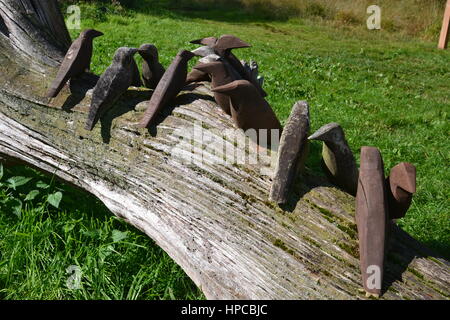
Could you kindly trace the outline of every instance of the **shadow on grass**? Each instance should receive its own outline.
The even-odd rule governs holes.
[[[178,299],[204,299],[202,293],[180,268],[147,235],[113,216],[106,206],[94,196],[82,190],[58,181],[54,176],[42,173],[21,164],[5,168],[4,180],[17,175],[33,179],[21,187],[13,194],[23,197],[41,181],[48,185],[46,192],[60,191],[64,195],[58,209],[45,205],[39,200],[27,207],[19,217],[6,211],[2,211],[2,224],[7,228],[1,231],[9,233],[14,232],[32,235],[33,237],[6,238],[0,233],[3,249],[1,256],[5,273],[14,277],[0,276],[0,299],[19,299],[25,297],[32,299],[42,299],[43,294],[42,286],[49,285],[45,290],[51,297],[58,291],[58,299],[126,299],[170,299],[174,297]],[[83,288],[79,290],[62,290],[60,285],[48,282],[48,273],[65,281],[67,276],[64,272],[58,276],[60,266],[51,263],[56,257],[63,268],[74,262],[83,268]],[[40,281],[35,284],[30,284],[22,271],[16,272],[15,264],[25,265],[40,277]],[[128,234],[126,241],[111,240],[114,232]],[[32,264],[35,258],[30,258],[30,254],[39,259],[47,259],[43,264]],[[30,252],[27,246],[31,241],[34,249]],[[35,206],[46,209],[30,210]]]
[[[106,207],[103,203],[94,196],[88,193],[84,190],[61,179],[39,168],[30,167],[29,165],[18,160],[12,160],[15,162],[9,162],[5,169],[5,176],[9,177],[18,176],[28,177],[32,179],[29,183],[21,187],[20,193],[26,194],[36,188],[35,186],[37,182],[41,182],[49,186],[41,192],[51,192],[48,190],[60,190],[64,195],[60,204],[61,210],[72,211],[78,211],[91,213],[95,217],[103,219],[111,216],[111,212]]]

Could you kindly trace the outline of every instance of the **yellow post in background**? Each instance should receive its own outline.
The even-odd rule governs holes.
[[[448,40],[449,40],[450,18],[450,0],[447,0],[446,10],[445,10],[443,23],[440,38],[438,47],[439,49],[443,49],[447,48]]]

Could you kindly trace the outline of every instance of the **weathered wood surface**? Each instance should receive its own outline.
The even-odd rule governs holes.
[[[35,71],[44,72],[43,65],[57,66],[61,59],[61,54],[62,50],[67,49],[71,42],[70,37],[58,8],[57,2],[52,0],[48,1],[32,0],[0,0],[0,38],[4,43],[7,39],[10,45],[17,50],[11,52],[0,47],[15,58],[18,55],[27,60],[27,67]]]
[[[354,198],[308,173],[296,185],[287,205],[282,209],[267,201],[272,179],[263,174],[259,165],[212,164],[200,161],[189,165],[173,155],[175,145],[181,150],[189,145],[180,145],[175,132],[191,130],[195,122],[201,121],[204,128],[216,128],[220,134],[233,127],[232,120],[212,101],[210,89],[202,86],[179,97],[174,105],[160,117],[158,126],[141,130],[137,125],[152,91],[130,90],[96,127],[93,132],[85,131],[84,126],[90,101],[90,94],[79,80],[71,85],[74,94],[70,98],[67,86],[58,98],[51,101],[43,97],[57,70],[48,65],[40,72],[28,72],[31,66],[4,53],[14,51],[4,36],[0,42],[8,51],[0,50],[0,157],[18,159],[57,176],[94,194],[114,213],[147,234],[177,262],[210,299],[362,299],[358,258],[358,246],[354,214]],[[448,299],[450,295],[450,265],[395,226],[392,233],[392,248],[388,256],[383,299]],[[204,148],[206,143],[194,137],[194,148]]]

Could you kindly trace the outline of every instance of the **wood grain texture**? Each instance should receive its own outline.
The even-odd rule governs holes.
[[[271,183],[271,168],[263,165],[221,164],[205,161],[184,162],[178,155],[194,146],[198,150],[204,150],[204,159],[214,158],[205,142],[193,135],[191,144],[180,144],[177,133],[190,131],[196,122],[218,135],[227,134],[227,140],[232,141],[233,135],[242,135],[242,131],[226,131],[233,128],[233,122],[212,100],[212,94],[208,87],[201,86],[192,91],[181,93],[173,106],[164,110],[150,130],[137,127],[151,93],[147,90],[129,90],[90,133],[84,129],[92,92],[74,84],[70,98],[66,89],[55,100],[43,98],[52,78],[45,72],[23,72],[33,67],[0,52],[0,156],[20,160],[82,188],[98,197],[116,215],[147,234],[177,262],[210,299],[363,299],[358,258],[358,246],[354,214],[354,198],[307,172],[296,186],[284,210],[267,200]],[[399,228],[393,227],[391,246],[386,264],[384,299],[448,299],[450,295],[450,264],[424,247]],[[1,38],[0,46],[10,46],[5,37]],[[263,163],[270,163],[271,155],[262,156]],[[54,69],[48,67],[48,73],[55,73]]]
[[[31,70],[41,72],[46,72],[45,66],[55,67],[60,63],[71,43],[70,37],[65,25],[63,18],[60,13],[57,2],[52,0],[45,1],[33,0],[0,0],[0,16],[6,30],[0,33],[1,42],[8,45],[6,48],[2,48],[9,56],[14,58],[18,55],[22,56],[27,61],[27,65]]]

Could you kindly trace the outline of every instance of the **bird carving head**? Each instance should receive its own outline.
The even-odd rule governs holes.
[[[228,51],[229,50],[241,48],[247,48],[252,46],[239,38],[235,36],[231,35],[222,35],[217,41],[214,47],[214,49],[218,52]]]
[[[158,51],[155,45],[151,44],[142,44],[138,50],[139,54],[145,59],[153,60],[154,59],[158,59]]]
[[[363,171],[365,170],[374,172],[375,171],[384,176],[383,169],[384,169],[384,165],[383,161],[382,156],[378,148],[374,147],[367,146],[363,146],[361,147],[360,156],[360,170]]]
[[[179,52],[178,55],[180,57],[184,60],[188,61],[194,57],[196,55],[190,51],[186,50],[183,50]]]
[[[121,47],[116,50],[113,60],[116,63],[124,65],[128,65],[132,63],[134,58],[132,57],[138,52],[138,48]]]
[[[199,39],[190,41],[190,43],[195,44],[199,44],[210,47],[213,47],[216,43],[218,39],[215,37],[207,37],[205,38]]]
[[[81,37],[86,38],[92,39],[97,37],[105,35],[103,33],[94,29],[85,29],[87,30],[82,31],[80,35]]]
[[[307,138],[310,140],[319,140],[325,142],[330,142],[337,143],[345,139],[345,136],[343,130],[339,124],[334,122],[325,125],[318,129],[314,134]]]
[[[399,191],[399,188],[408,194],[412,194],[416,192],[416,170],[415,166],[410,163],[402,162],[397,165],[391,169],[389,179],[391,190],[395,191]]]

